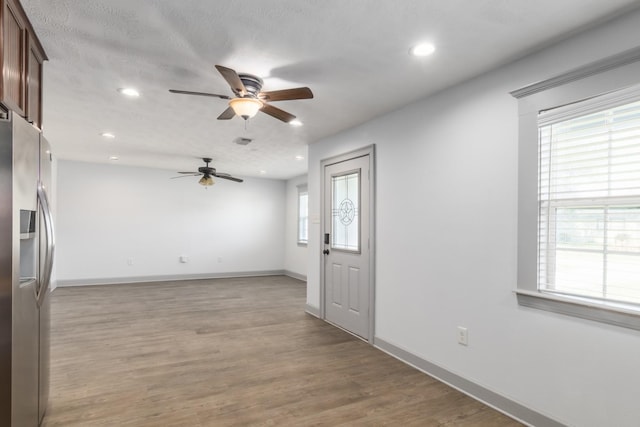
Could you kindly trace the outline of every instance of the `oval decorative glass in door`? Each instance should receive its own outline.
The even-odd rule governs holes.
[[[331,249],[360,252],[360,217],[359,213],[360,197],[359,191],[360,185],[360,170],[341,175],[331,176],[331,188],[332,194],[331,201],[332,223],[331,237],[332,235]]]

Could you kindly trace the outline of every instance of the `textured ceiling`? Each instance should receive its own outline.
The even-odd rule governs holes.
[[[190,171],[201,165],[198,157],[212,156],[217,170],[242,176],[291,177],[307,172],[307,160],[295,160],[296,155],[306,156],[308,144],[411,102],[516,58],[578,30],[630,9],[639,2],[627,0],[348,0],[259,0],[229,1],[193,0],[21,0],[50,60],[45,66],[44,99],[44,131],[59,158],[106,163],[110,155],[117,155],[121,164]],[[170,88],[232,95],[228,86],[214,68],[215,63],[263,77],[265,91],[309,85],[315,95],[315,99],[277,102],[277,106],[298,116],[305,126],[296,128],[262,114],[246,122],[239,118],[221,122],[215,119],[227,106],[224,99],[169,94]],[[408,56],[409,48],[418,41],[432,41],[438,49],[428,59]],[[115,89],[132,86],[143,94],[137,99],[126,99]],[[239,137],[255,139],[245,147],[232,142]],[[117,137],[109,141],[99,135],[103,132],[113,132]]]

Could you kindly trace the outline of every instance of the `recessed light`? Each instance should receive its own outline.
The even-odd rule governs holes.
[[[304,160],[304,156],[300,155],[296,155],[295,158],[297,160]]]
[[[415,46],[410,49],[410,54],[414,56],[421,57],[428,56],[434,53],[435,51],[435,46],[429,43],[423,43]]]
[[[262,175],[266,174],[268,172],[265,170],[261,170],[258,172]]]
[[[140,94],[136,89],[132,88],[118,88],[118,92],[128,97],[135,98],[139,97],[141,95]]]
[[[302,126],[304,124],[299,120],[295,119],[289,122],[289,124],[293,126],[298,127]]]
[[[105,132],[100,134],[103,137],[109,139],[114,139],[115,137],[115,135],[109,132]]]
[[[119,157],[117,156],[111,156],[110,155],[109,160],[114,161],[120,160],[119,159]]]

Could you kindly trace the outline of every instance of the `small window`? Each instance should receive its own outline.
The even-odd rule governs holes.
[[[539,115],[538,217],[538,290],[564,295],[583,297],[614,302],[640,304],[640,100],[585,112],[584,103],[578,103],[560,114],[551,111]]]
[[[306,184],[298,186],[298,231],[297,235],[298,237],[297,242],[301,245],[306,245],[308,242],[308,223],[309,219],[308,210],[308,196],[307,185]]]

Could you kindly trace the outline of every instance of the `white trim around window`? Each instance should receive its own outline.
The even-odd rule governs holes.
[[[640,330],[640,305],[553,292],[539,284],[539,183],[538,179],[539,141],[539,125],[551,115],[572,114],[580,114],[579,108],[591,108],[599,102],[607,102],[616,97],[635,96],[633,88],[640,84],[640,47],[593,63],[559,76],[513,91],[512,95],[518,99],[519,125],[518,158],[518,269],[516,294],[520,305],[630,328]]]

